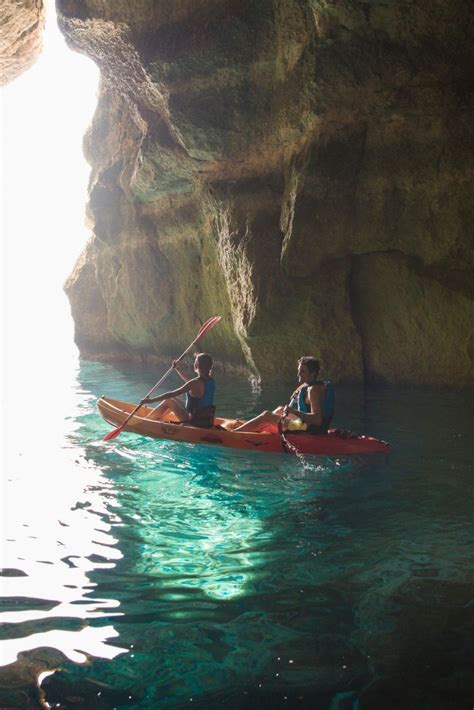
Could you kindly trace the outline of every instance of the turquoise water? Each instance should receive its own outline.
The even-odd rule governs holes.
[[[378,436],[393,443],[389,457],[370,459],[298,457],[231,451],[154,441],[126,433],[106,445],[101,439],[110,428],[96,413],[95,400],[102,393],[132,402],[144,394],[162,373],[83,362],[55,389],[41,383],[50,396],[39,404],[20,403],[15,412],[23,426],[9,428],[2,485],[2,655],[0,707],[36,707],[41,693],[47,706],[61,708],[299,707],[316,708],[472,708],[474,581],[472,499],[472,394],[447,390],[338,388],[338,425]],[[287,399],[287,388],[257,392],[242,380],[218,377],[218,410],[221,415],[246,416]]]

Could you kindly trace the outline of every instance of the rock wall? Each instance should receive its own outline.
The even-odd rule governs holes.
[[[472,175],[468,146],[472,144],[470,74],[470,11],[464,0],[442,2],[363,0],[144,0],[134,4],[119,0],[57,0],[60,26],[72,48],[92,56],[102,71],[99,105],[84,147],[92,168],[88,212],[95,234],[66,286],[76,323],[76,339],[84,357],[173,355],[191,339],[199,322],[218,312],[224,321],[204,344],[225,364],[244,366],[266,380],[294,379],[295,361],[300,354],[318,354],[325,372],[335,380],[473,384],[473,255],[469,204]]]
[[[44,27],[44,15],[43,0],[2,0],[0,7],[0,85],[4,85],[13,80],[32,65],[40,52],[42,44],[42,35]]]

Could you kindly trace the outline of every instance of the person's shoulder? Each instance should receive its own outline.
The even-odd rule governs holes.
[[[308,393],[310,394],[311,392],[320,393],[324,391],[326,386],[325,382],[321,380],[319,380],[308,386]]]

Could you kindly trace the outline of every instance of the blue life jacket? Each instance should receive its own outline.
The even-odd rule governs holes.
[[[200,378],[204,383],[204,395],[200,398],[191,396],[189,392],[186,395],[185,408],[192,414],[202,409],[213,405],[215,389],[215,382],[213,378]]]
[[[322,383],[325,387],[325,393],[322,408],[322,427],[327,428],[333,417],[334,413],[334,402],[335,398],[334,393],[334,387],[331,381],[323,381]],[[303,385],[296,391],[292,403],[296,398],[297,407],[301,412],[310,413],[310,408],[306,401],[308,385]]]

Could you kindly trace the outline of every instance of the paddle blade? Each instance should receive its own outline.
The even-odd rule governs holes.
[[[201,327],[195,340],[197,341],[204,337],[221,319],[221,316],[214,316],[206,321]]]
[[[103,437],[103,441],[109,441],[114,439],[118,437],[123,429],[123,425],[122,425],[117,428],[113,430],[108,433]]]
[[[180,362],[196,345],[217,323],[221,320],[221,316],[214,316],[209,319],[202,325],[193,341],[177,360],[174,362]],[[155,385],[154,389],[159,385]]]

